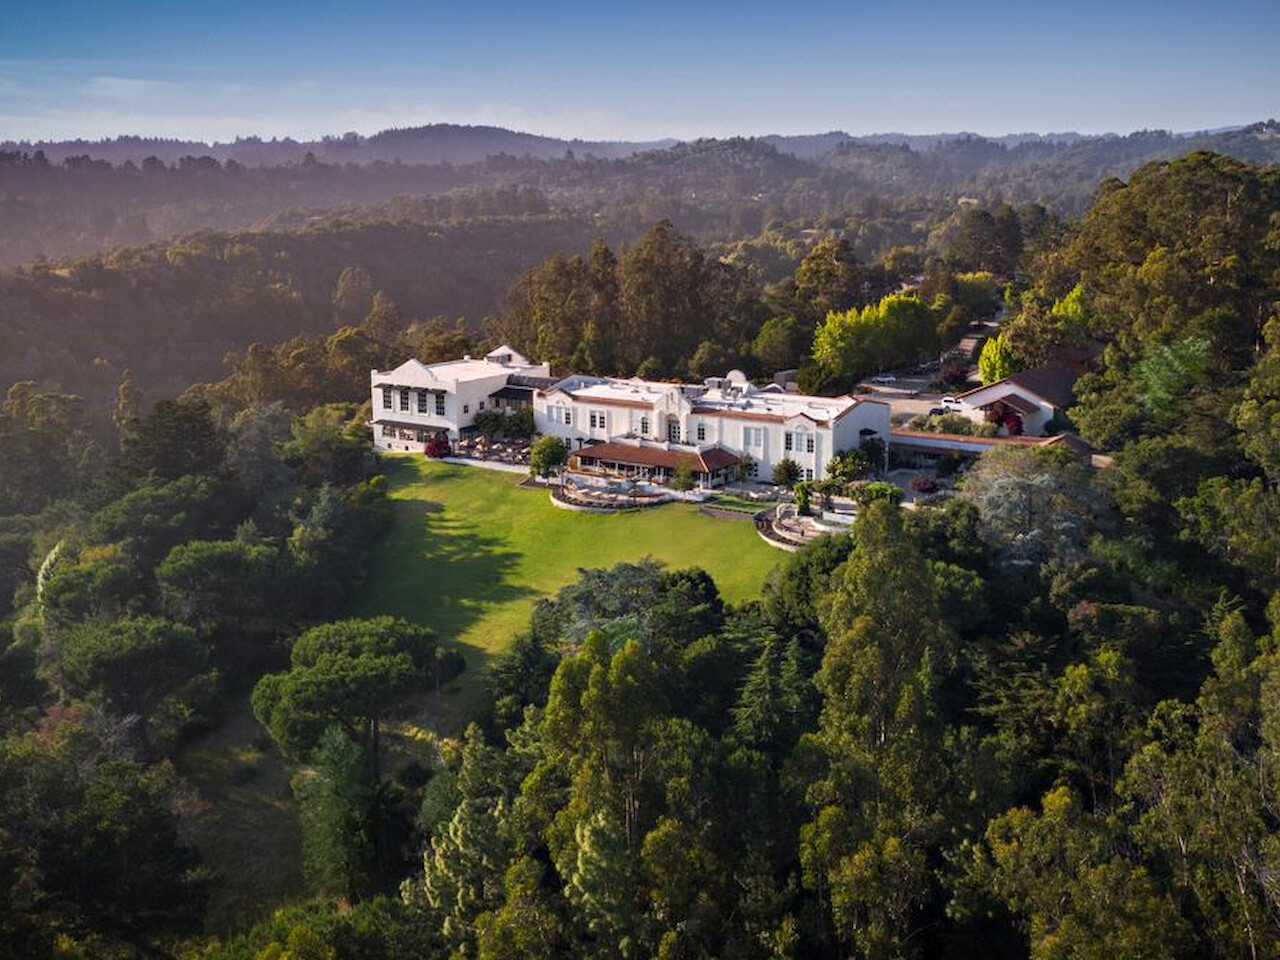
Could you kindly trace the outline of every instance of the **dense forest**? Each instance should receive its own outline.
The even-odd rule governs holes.
[[[33,259],[91,255],[122,244],[146,244],[204,230],[234,231],[270,225],[283,210],[313,218],[322,213],[350,216],[365,208],[412,196],[537,189],[557,211],[572,216],[649,222],[666,217],[704,242],[743,239],[773,221],[839,215],[869,200],[929,198],[942,205],[965,196],[986,204],[1039,202],[1062,214],[1079,215],[1099,182],[1110,176],[1126,177],[1141,164],[1205,149],[1249,161],[1275,163],[1280,157],[1280,134],[1273,120],[1235,130],[1181,136],[1158,130],[1103,137],[854,137],[840,133],[806,137],[733,138],[685,143],[613,144],[558,140],[497,129],[439,126],[328,138],[310,143],[249,139],[213,145],[129,137],[111,141],[0,145],[0,266],[14,266]]]
[[[345,342],[344,331],[368,315],[379,293],[409,319],[461,327],[474,339],[508,339],[562,371],[633,373],[663,344],[655,372],[677,375],[738,361],[767,372],[801,363],[815,327],[830,309],[864,305],[923,271],[927,294],[956,293],[950,274],[968,271],[1008,273],[1024,248],[1056,230],[1057,219],[1036,204],[987,210],[915,201],[866,203],[846,216],[775,223],[740,241],[703,245],[671,219],[643,220],[646,207],[623,210],[611,221],[553,213],[537,190],[523,189],[389,203],[355,216],[230,234],[204,233],[165,244],[125,249],[60,265],[41,261],[0,275],[0,383],[34,381],[41,389],[81,395],[101,421],[126,370],[148,400],[177,393],[195,383],[219,379],[228,356],[273,349],[294,353],[298,336]],[[627,346],[596,344],[597,360],[565,347],[583,340],[583,311],[593,311],[598,336]],[[577,290],[566,300],[584,257],[593,260],[607,291]],[[776,341],[756,363],[754,343],[774,317],[765,339]],[[627,304],[590,301],[600,297],[625,299]]]
[[[105,429],[77,397],[29,379],[7,391],[0,422],[0,955],[25,958],[182,957],[228,960],[447,958],[915,958],[1280,957],[1280,713],[1280,169],[1200,151],[1102,182],[1079,220],[1030,203],[951,210],[926,244],[860,249],[855,231],[829,231],[807,243],[781,230],[714,251],[663,219],[621,243],[545,211],[451,228],[434,241],[458,266],[421,282],[468,283],[483,272],[486,231],[530,229],[546,240],[482,329],[400,309],[420,294],[361,264],[366,240],[390,259],[409,224],[240,236],[234,245],[205,238],[5,277],[6,297],[78,282],[87,301],[156,283],[124,301],[160,317],[217,318],[250,345],[177,398],[148,403],[133,376],[114,379]],[[983,456],[948,499],[909,511],[883,500],[865,504],[850,535],[827,537],[784,560],[756,600],[728,605],[706,573],[639,562],[593,571],[541,602],[488,675],[488,697],[465,731],[441,731],[411,757],[385,751],[385,727],[406,702],[441,688],[463,667],[448,638],[392,617],[356,617],[352,602],[388,522],[386,480],[370,453],[364,410],[368,366],[412,352],[429,360],[498,334],[582,369],[695,376],[733,362],[763,373],[788,361],[833,390],[880,364],[932,355],[1002,305],[999,363],[1016,370],[1073,348],[1094,358],[1068,418],[1110,462],[1097,471],[1059,450],[1008,449]],[[185,746],[245,702],[290,767],[307,899],[212,910],[239,878],[216,874],[202,855],[204,804],[181,769]],[[224,312],[235,289],[281,297],[280,343],[264,338],[257,311]],[[303,288],[282,281],[287,257],[323,264]],[[93,328],[79,326],[62,347],[72,356]]]

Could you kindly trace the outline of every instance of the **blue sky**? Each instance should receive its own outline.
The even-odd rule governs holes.
[[[488,123],[559,136],[638,139],[846,130],[853,133],[971,131],[990,134],[1030,131],[1126,132],[1140,128],[1202,129],[1280,116],[1280,0],[1023,2],[919,0],[765,3],[752,2],[464,2],[219,0],[200,4],[146,0],[0,0],[0,139],[97,137],[128,133],[218,140],[249,134],[304,137],[436,122]]]

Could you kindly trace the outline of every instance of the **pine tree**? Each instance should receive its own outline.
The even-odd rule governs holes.
[[[829,641],[816,681],[825,698],[814,743],[826,763],[825,773],[810,786],[809,799],[817,812],[801,832],[801,854],[807,884],[826,893],[840,938],[871,958],[909,955],[916,912],[927,897],[926,851],[941,838],[949,786],[942,732],[935,703],[935,688],[951,656],[951,636],[941,619],[925,559],[904,528],[899,507],[882,501],[866,505],[859,517],[849,560],[833,574],[833,591],[821,614]]]
[[[477,918],[484,912],[497,910],[502,904],[502,878],[512,855],[503,826],[507,805],[501,793],[502,778],[499,772],[497,751],[486,745],[477,725],[468,727],[457,784],[460,800],[449,823],[432,841],[424,856],[424,871],[421,886],[406,884],[403,893],[407,901],[425,904],[440,921],[442,934],[450,945],[471,954],[474,950]]]
[[[130,443],[138,428],[140,413],[140,392],[136,385],[131,371],[126,369],[122,374],[117,393],[117,398],[112,417],[112,421],[117,431],[119,445],[122,450]]]
[[[368,832],[371,793],[366,781],[364,752],[339,727],[330,727],[325,732],[312,756],[310,768],[299,772],[294,778],[292,787],[299,804],[299,821],[302,829],[303,869],[309,884],[319,893],[354,898],[367,888],[372,864],[372,849]]]

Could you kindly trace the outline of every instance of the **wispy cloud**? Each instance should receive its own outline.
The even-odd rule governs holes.
[[[127,100],[134,100],[153,97],[158,94],[167,94],[177,92],[181,89],[179,85],[168,81],[114,76],[93,76],[84,84],[84,93],[92,97]]]

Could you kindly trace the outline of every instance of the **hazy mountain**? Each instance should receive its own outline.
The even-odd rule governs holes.
[[[309,141],[280,138],[243,137],[229,143],[123,136],[107,140],[19,141],[0,142],[0,150],[32,153],[38,150],[54,163],[83,155],[120,164],[131,162],[137,165],[150,156],[172,164],[187,156],[209,156],[224,161],[232,160],[251,167],[305,162],[309,153],[317,161],[350,163],[465,164],[500,155],[554,158],[570,151],[576,155],[613,159],[675,144],[675,139],[641,142],[569,140],[514,131],[498,127],[449,124],[434,124],[417,127],[389,129],[367,137],[352,133]]]
[[[368,221],[386,209],[416,214],[412,199],[460,195],[440,208],[428,204],[429,220],[485,215],[521,215],[553,209],[602,219],[632,234],[659,217],[668,217],[703,241],[731,241],[756,234],[767,221],[846,216],[873,199],[972,197],[984,203],[1040,203],[1065,216],[1079,214],[1104,178],[1126,177],[1141,164],[1202,149],[1257,163],[1280,163],[1280,124],[1269,122],[1192,134],[1150,130],[1120,135],[1015,134],[994,138],[965,134],[852,136],[839,130],[811,135],[644,143],[567,140],[481,126],[437,125],[310,141],[243,139],[223,144],[125,137],[107,141],[4,145],[0,156],[0,267],[47,257],[82,256],[124,245],[146,244],[204,230],[236,231],[258,225],[313,222],[330,212]]]

